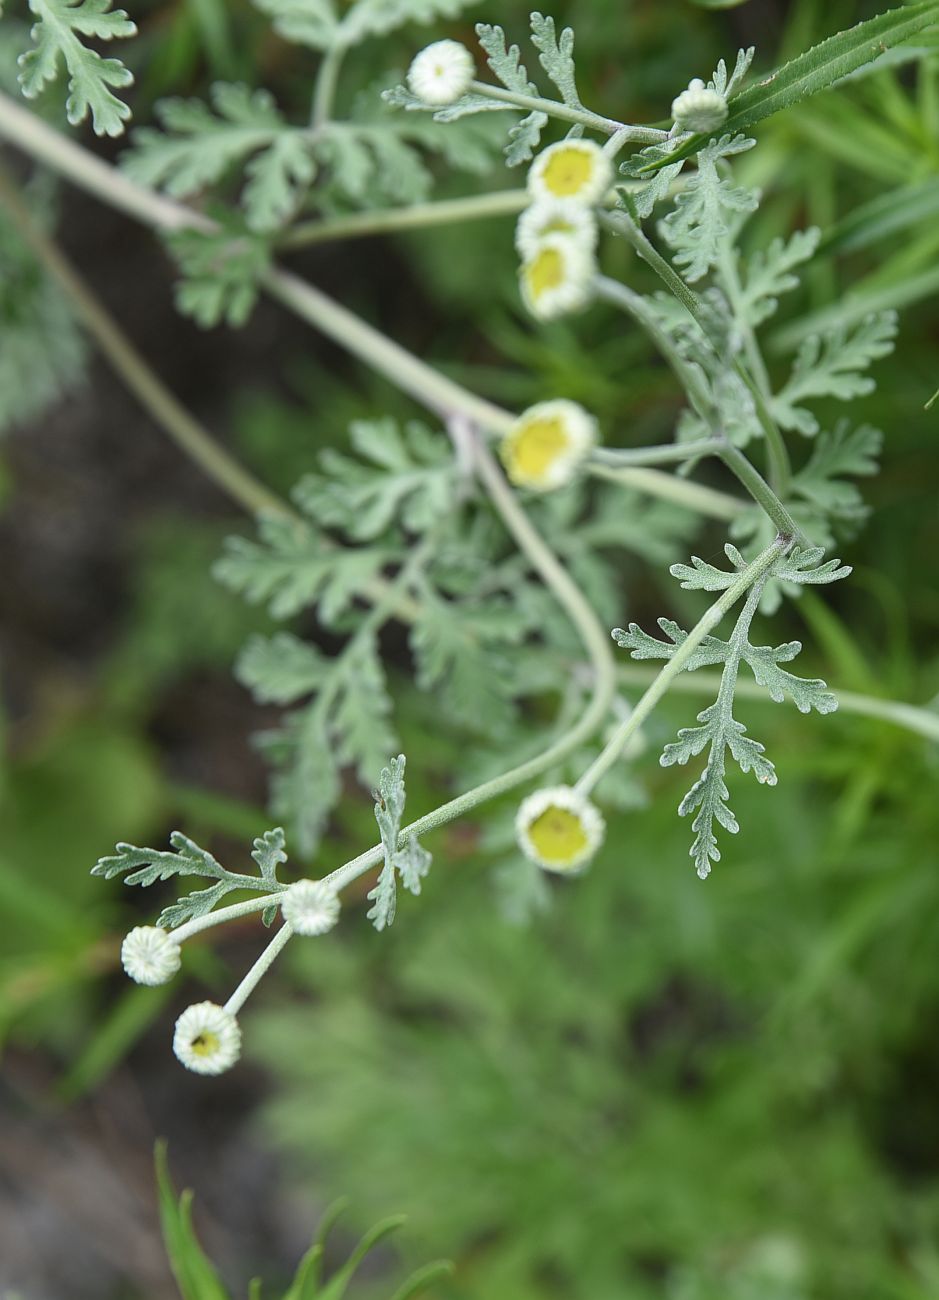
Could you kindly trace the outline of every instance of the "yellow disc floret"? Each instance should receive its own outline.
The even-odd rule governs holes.
[[[510,480],[516,485],[542,491],[558,488],[570,482],[579,466],[596,442],[596,422],[581,406],[568,400],[558,399],[536,404],[524,412],[508,431],[500,445],[500,455]]]
[[[528,187],[535,199],[571,199],[583,204],[592,205],[602,201],[610,187],[613,177],[612,164],[601,148],[592,141],[583,139],[568,139],[548,147],[537,156],[528,174]]]
[[[526,856],[544,869],[561,873],[574,872],[585,868],[602,842],[605,831],[603,818],[595,806],[575,789],[567,786],[540,789],[522,802],[516,818],[516,832],[519,844]]]
[[[521,266],[520,283],[523,300],[533,315],[543,319],[549,319],[583,308],[591,297],[595,276],[595,265],[592,247],[575,238],[560,234],[549,234],[538,242]]]

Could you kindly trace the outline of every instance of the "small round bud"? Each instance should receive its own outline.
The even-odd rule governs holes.
[[[338,921],[340,910],[340,902],[337,892],[324,881],[315,881],[306,879],[290,885],[283,895],[281,906],[284,918],[297,934],[307,936],[320,936],[332,929]]]
[[[589,206],[603,201],[613,181],[613,165],[600,146],[588,139],[570,138],[554,144],[540,152],[532,164],[527,177],[528,188],[534,199],[570,199]]]
[[[234,1065],[240,1056],[241,1044],[241,1031],[236,1018],[222,1006],[206,1001],[187,1007],[176,1021],[173,1043],[173,1051],[182,1064],[189,1070],[206,1075],[218,1075]]]
[[[513,484],[539,491],[547,491],[564,486],[570,482],[597,440],[597,422],[583,407],[565,398],[538,403],[526,410],[514,423],[502,440],[499,451],[509,479]]]
[[[672,104],[671,111],[676,126],[682,131],[703,132],[711,132],[720,127],[728,117],[728,105],[723,95],[715,89],[706,87],[701,79],[696,78],[690,82],[688,88],[676,97]]]
[[[131,979],[140,984],[154,986],[166,983],[179,971],[181,963],[181,946],[170,933],[160,927],[142,926],[133,929],[125,936],[121,949],[121,959],[124,970]]]
[[[516,835],[521,848],[528,858],[544,869],[562,874],[579,872],[587,866],[602,842],[605,834],[605,823],[598,809],[586,798],[570,786],[539,789],[523,801],[516,816]]]
[[[472,55],[466,47],[457,41],[446,39],[431,44],[421,51],[412,61],[407,77],[408,85],[412,93],[428,105],[443,106],[453,103],[464,95],[470,87],[476,71]]]

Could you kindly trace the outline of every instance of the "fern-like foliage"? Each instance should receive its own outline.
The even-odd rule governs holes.
[[[68,78],[66,113],[69,124],[78,125],[91,113],[93,128],[97,135],[117,136],[123,133],[130,114],[130,107],[113,93],[114,89],[125,89],[133,83],[133,75],[118,58],[104,57],[83,42],[88,39],[106,41],[133,36],[138,29],[123,9],[111,10],[112,0],[29,0],[29,8],[37,20],[30,31],[34,46],[19,57],[19,78],[23,93],[28,98],[36,98],[48,83],[56,79],[63,64]]]
[[[191,892],[163,910],[157,922],[159,926],[170,929],[207,914],[231,891],[245,889],[274,896],[286,888],[277,878],[278,866],[287,861],[283,829],[276,828],[255,839],[251,855],[258,867],[258,874],[248,875],[232,872],[223,867],[212,854],[177,830],[169,837],[173,851],[157,850],[118,843],[115,854],[101,858],[90,873],[108,879],[123,874],[125,884],[147,887],[174,877],[197,877],[214,879],[217,883],[205,889]],[[270,924],[276,913],[276,903],[263,913],[266,924]]]
[[[540,64],[560,95],[558,102],[577,108],[583,108],[577,89],[573,52],[575,36],[571,28],[565,28],[558,34],[553,19],[536,11],[531,14],[531,40],[538,53]],[[518,94],[542,97],[537,84],[530,80],[519,45],[508,44],[503,27],[494,24],[478,23],[476,33],[490,69],[502,86]],[[419,99],[406,86],[397,86],[385,92],[385,102],[412,112],[431,112],[437,123],[452,123],[471,115],[508,112],[518,114],[520,110],[484,95],[469,92],[452,104],[435,109]],[[509,128],[505,154],[507,164],[512,167],[529,162],[540,145],[542,134],[548,122],[547,114],[536,109],[524,115]],[[573,133],[581,135],[581,127],[575,127]]]
[[[869,315],[853,329],[841,327],[821,335],[811,335],[801,345],[790,378],[771,403],[774,416],[780,425],[809,436],[814,435],[820,427],[816,416],[800,403],[816,398],[829,396],[844,401],[870,393],[876,382],[865,372],[874,361],[888,355],[893,349],[897,328],[897,314],[892,310]]]
[[[270,263],[270,250],[267,242],[246,229],[237,215],[223,213],[217,230],[184,229],[167,235],[164,240],[176,260],[181,276],[175,287],[175,302],[180,313],[192,317],[201,328],[212,328],[223,323],[237,329],[246,323],[258,298],[261,281]]]
[[[674,259],[689,282],[697,282],[716,264],[728,233],[730,217],[755,210],[759,199],[754,192],[734,184],[722,171],[721,162],[751,148],[756,142],[741,135],[726,135],[709,143],[697,155],[698,169],[676,198],[674,207],[661,224],[662,234],[674,251]]]
[[[403,754],[393,758],[381,772],[374,810],[380,833],[384,857],[384,863],[375,887],[367,894],[372,906],[367,915],[379,932],[393,923],[396,913],[397,884],[399,877],[403,887],[416,896],[420,894],[422,881],[430,869],[431,855],[419,843],[415,836],[408,836],[401,842],[400,830],[406,802],[404,776],[406,760]]]
[[[325,52],[331,48],[355,46],[371,36],[384,35],[410,22],[425,24],[440,19],[453,19],[477,0],[358,0],[350,6],[345,6],[335,0],[253,0],[256,7],[272,19],[275,31],[286,40]]]
[[[747,734],[746,727],[733,716],[734,695],[741,666],[746,665],[755,679],[777,703],[789,698],[801,712],[830,713],[838,706],[823,680],[798,677],[784,667],[801,651],[801,644],[795,641],[774,647],[754,645],[750,639],[751,625],[760,603],[764,580],[752,586],[728,640],[709,635],[695,648],[685,668],[689,672],[709,665],[723,668],[717,700],[698,714],[698,726],[681,729],[677,741],[667,744],[660,758],[661,765],[685,764],[707,749],[707,765],[679,805],[679,816],[694,814],[691,854],[698,874],[703,880],[721,856],[717,841],[718,826],[734,834],[740,829],[729,803],[729,792],[726,782],[728,755],[745,773],[752,771],[761,783],[773,786],[777,779],[774,765],[765,755],[764,745]],[[822,549],[796,550],[778,561],[771,572],[778,580],[799,585],[827,583],[846,577],[851,570],[836,560],[824,562]],[[671,659],[688,635],[670,619],[658,620],[666,641],[650,636],[635,624],[613,630],[613,638],[636,659]],[[730,544],[725,549],[732,568],[724,571],[694,556],[691,565],[677,564],[670,570],[684,588],[712,592],[728,589],[746,566],[745,558]]]

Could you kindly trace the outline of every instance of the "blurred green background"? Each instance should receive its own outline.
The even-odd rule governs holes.
[[[705,886],[687,860],[688,827],[674,816],[683,776],[656,766],[658,746],[691,715],[691,696],[666,700],[635,763],[644,806],[611,816],[607,846],[587,877],[556,889],[551,910],[525,929],[499,918],[491,878],[510,801],[434,835],[435,872],[389,934],[375,935],[353,905],[334,941],[289,950],[245,1013],[247,1062],[218,1082],[185,1075],[169,1054],[172,1021],[186,1002],[223,996],[258,948],[255,926],[232,927],[187,950],[185,983],[158,990],[130,988],[117,971],[119,935],[153,915],[156,901],[89,878],[89,867],[119,839],[160,845],[176,825],[234,861],[267,825],[265,772],[250,735],[277,720],[231,680],[231,664],[246,635],[268,623],[209,577],[223,537],[248,525],[166,442],[97,358],[87,364],[53,303],[45,306],[65,395],[33,412],[23,397],[31,363],[0,342],[0,401],[22,409],[0,446],[0,644],[3,703],[0,769],[0,1026],[4,1055],[0,1165],[0,1288],[29,1300],[166,1300],[175,1294],[159,1240],[149,1159],[154,1136],[166,1135],[176,1177],[197,1187],[203,1237],[237,1296],[254,1274],[287,1279],[325,1202],[348,1192],[350,1230],[398,1209],[407,1212],[406,1263],[450,1254],[458,1270],[439,1296],[466,1300],[936,1300],[939,1289],[939,752],[903,730],[848,715],[806,719],[756,701],[745,709],[778,758],[779,786],[735,785],[742,830]],[[856,574],[843,588],[780,610],[768,636],[804,639],[808,663],[835,686],[925,704],[939,693],[939,412],[922,407],[939,383],[939,204],[853,243],[845,220],[878,195],[939,179],[939,57],[926,46],[916,57],[763,124],[744,173],[766,193],[748,245],[814,222],[837,231],[780,317],[772,366],[796,336],[784,323],[845,298],[904,309],[898,351],[875,369],[880,388],[852,413],[885,429],[884,473],[865,487],[873,513],[863,533],[840,547]],[[510,222],[498,220],[310,251],[292,259],[304,275],[480,391],[519,406],[549,394],[575,397],[637,444],[669,437],[680,394],[641,336],[602,306],[578,320],[535,329],[517,306]],[[172,267],[149,235],[64,186],[53,197],[62,244],[172,389],[265,480],[285,492],[357,415],[413,413],[409,403],[273,306],[262,304],[244,331],[203,334],[172,310]],[[590,106],[632,120],[657,120],[686,81],[753,42],[762,69],[877,10],[855,3],[749,3],[723,11],[677,1],[557,0],[550,12],[577,30],[581,87]],[[310,65],[241,0],[132,3],[142,36],[128,47],[138,125],[165,93],[202,95],[216,77],[270,86],[285,107],[307,111]],[[409,768],[409,810],[422,813],[465,784],[465,743],[407,683],[405,638],[386,637]],[[623,568],[616,623],[683,609],[664,567],[637,558]],[[414,28],[356,52],[345,71],[339,102],[406,61],[426,36]],[[371,801],[350,785],[318,863],[328,869],[373,840]],[[501,0],[439,30],[469,40],[477,16],[524,40],[527,5]],[[439,176],[441,196],[516,183],[496,160],[490,177]],[[651,289],[645,271],[612,245],[606,265]],[[24,285],[8,275],[0,289],[5,320],[14,322]],[[356,1294],[388,1297],[388,1253]],[[697,554],[719,555],[720,529],[703,524],[693,536]],[[0,29],[4,64],[19,41],[12,3]]]

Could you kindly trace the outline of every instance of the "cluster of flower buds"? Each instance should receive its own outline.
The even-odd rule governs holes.
[[[523,300],[531,313],[541,319],[550,319],[582,309],[590,299],[596,271],[595,258],[598,234],[595,207],[604,201],[613,179],[613,164],[600,146],[586,139],[570,138],[547,147],[536,157],[530,169],[527,184],[531,202],[518,221],[515,243],[521,258],[520,284]]]
[[[279,905],[284,924],[268,949],[223,1006],[206,1000],[186,1007],[176,1022],[173,1041],[174,1054],[186,1068],[203,1075],[218,1075],[235,1064],[241,1053],[241,1031],[236,1015],[275,954],[292,934],[320,936],[332,929],[339,919],[340,903],[337,892],[325,881],[301,880],[257,901],[259,906]],[[158,926],[137,926],[124,937],[120,957],[126,974],[137,983],[152,986],[167,983],[180,970],[182,943],[197,932],[229,918],[220,912],[187,923],[170,932]]]

